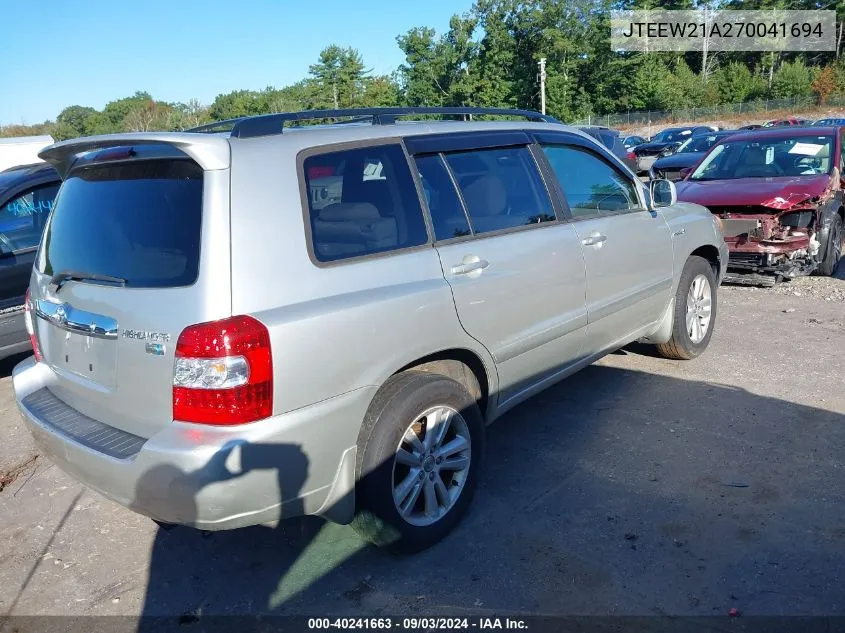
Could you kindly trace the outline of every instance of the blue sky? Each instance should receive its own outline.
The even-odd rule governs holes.
[[[226,2],[191,0],[147,0],[143,2],[92,0],[71,3],[66,0],[3,1],[2,22],[15,28],[5,28],[0,39],[0,124],[35,123],[54,118],[67,105],[82,105],[101,109],[107,102],[144,89],[161,101],[185,101],[193,97],[208,105],[217,94],[237,89],[261,89],[269,85],[280,87],[303,78],[323,47],[333,43],[357,48],[374,73],[389,73],[404,60],[394,38],[415,26],[431,26],[440,33],[447,28],[450,16],[470,9],[472,0],[238,0]]]

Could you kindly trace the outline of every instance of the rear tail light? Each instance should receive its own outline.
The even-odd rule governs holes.
[[[628,152],[627,155],[627,159],[632,160],[636,160],[637,158],[636,154],[633,152]]]
[[[271,416],[273,406],[273,375],[270,339],[268,330],[262,323],[250,316],[236,316],[222,320],[189,326],[179,336],[176,347],[173,383],[173,419],[181,421],[217,425],[232,425],[252,422]]]
[[[25,310],[25,325],[33,351],[34,356],[37,362],[41,362],[42,358],[37,339],[35,335],[33,316],[33,309],[29,289],[27,289],[25,295],[24,312]]]

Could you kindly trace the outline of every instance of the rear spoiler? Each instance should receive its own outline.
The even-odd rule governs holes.
[[[172,132],[153,132],[146,133],[110,134],[73,139],[56,143],[45,148],[38,154],[39,158],[52,164],[63,180],[79,158],[92,151],[110,148],[143,145],[168,145],[178,149],[198,163],[203,170],[214,170],[225,169],[230,166],[230,146],[226,137]]]

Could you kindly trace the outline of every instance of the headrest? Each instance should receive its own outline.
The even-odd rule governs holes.
[[[328,205],[320,210],[318,217],[320,220],[332,222],[372,220],[379,220],[381,217],[376,207],[372,203],[359,202],[354,203],[335,203]]]
[[[503,212],[507,206],[507,196],[505,188],[497,178],[485,175],[478,178],[463,188],[463,196],[472,215],[485,216],[497,215]]]

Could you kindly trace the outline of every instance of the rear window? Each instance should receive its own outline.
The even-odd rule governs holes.
[[[203,172],[197,164],[188,160],[152,160],[141,162],[91,166],[72,172],[63,185],[48,226],[38,263],[39,272],[50,275],[69,271],[122,278],[128,287],[170,287],[191,285],[198,275],[202,205]]]
[[[418,194],[404,153],[400,145],[393,144],[332,152],[309,157],[303,162],[308,191],[309,211],[313,251],[317,261],[326,262],[393,251],[426,244],[428,236]]]

